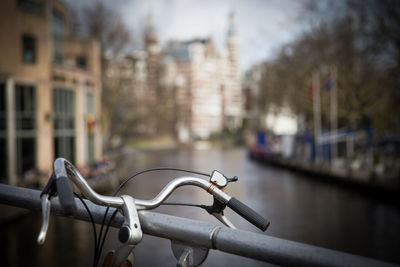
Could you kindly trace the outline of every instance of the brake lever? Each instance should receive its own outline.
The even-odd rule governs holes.
[[[128,257],[133,250],[136,245],[142,240],[142,231],[137,210],[136,206],[135,201],[131,196],[127,195],[122,195],[121,197],[123,200],[124,204],[122,209],[124,214],[125,219],[123,224],[119,231],[119,237],[120,245],[115,252],[112,259],[112,266],[120,266]]]
[[[42,224],[37,240],[38,244],[42,245],[45,241],[49,224],[50,212],[51,207],[51,203],[49,198],[49,194],[42,194],[41,197],[42,217]]]
[[[55,194],[56,196],[56,182],[55,184],[56,179],[54,173],[55,172],[53,172],[50,177],[50,178],[48,182],[42,191],[40,196],[41,200],[42,216],[42,223],[37,240],[37,243],[41,245],[45,242],[46,237],[49,224],[51,206],[51,202],[50,200]]]

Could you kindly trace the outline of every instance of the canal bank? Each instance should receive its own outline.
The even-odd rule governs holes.
[[[400,208],[400,177],[392,177],[388,178],[382,177],[376,177],[363,170],[355,171],[348,167],[332,166],[329,164],[324,163],[318,164],[288,158],[284,158],[279,155],[256,153],[254,151],[248,150],[248,156],[249,158],[261,164],[284,169],[292,172],[302,174],[305,178],[313,179],[319,182],[333,184],[345,187],[352,190],[366,194],[372,197],[377,197],[394,205]]]

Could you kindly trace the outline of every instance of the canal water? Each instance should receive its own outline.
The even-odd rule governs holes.
[[[116,159],[121,178],[139,170],[161,166],[182,168],[210,173],[214,170],[218,170],[228,176],[239,176],[239,182],[228,184],[227,193],[246,203],[271,221],[269,229],[263,233],[227,208],[225,213],[238,228],[246,230],[374,258],[400,264],[400,209],[365,195],[345,188],[311,179],[292,172],[263,165],[249,160],[244,149],[187,150],[172,150],[137,152],[127,152]],[[36,245],[36,236],[40,227],[40,214],[32,213],[0,229],[0,266],[91,266],[93,252],[93,238],[91,224],[64,218],[52,217],[47,240],[43,246]],[[169,241],[159,238],[145,235],[143,241],[135,248],[136,266],[175,266],[176,262],[171,250]],[[137,198],[149,199],[154,197],[172,178],[186,174],[179,172],[165,171],[145,174],[136,178],[124,189],[124,193],[128,193]],[[203,266],[268,266],[265,263],[211,250]],[[198,188],[185,187],[177,190],[167,201],[203,204],[212,204],[212,197]],[[203,210],[190,207],[164,206],[155,210],[163,213],[210,222],[216,224],[220,223]],[[117,230],[112,230],[105,248],[111,247],[116,239]]]

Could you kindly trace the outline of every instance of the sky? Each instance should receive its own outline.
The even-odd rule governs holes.
[[[124,21],[132,32],[134,37],[139,38],[148,20],[148,15],[151,14],[154,26],[162,46],[170,40],[186,40],[194,38],[201,38],[212,37],[218,50],[224,49],[228,27],[228,16],[232,11],[235,15],[235,20],[237,32],[240,41],[239,62],[241,70],[246,70],[254,64],[273,58],[280,46],[292,40],[306,27],[306,23],[301,18],[304,0],[220,0],[216,1],[208,0],[116,0],[107,2],[113,8],[120,12]],[[81,6],[93,4],[96,0],[79,1],[75,0],[65,0],[69,4]]]

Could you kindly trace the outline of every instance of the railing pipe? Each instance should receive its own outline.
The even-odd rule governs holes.
[[[275,264],[289,266],[396,266],[396,265],[364,257],[314,246],[241,230],[230,229],[223,226],[217,226],[205,222],[146,211],[139,211],[143,233],[169,239],[181,241],[194,245],[222,251]],[[40,191],[12,186],[8,185],[0,184],[0,203],[32,210],[41,210]],[[102,220],[106,207],[96,205],[86,199],[85,201],[92,213],[95,222],[99,224]],[[81,220],[90,221],[89,217],[81,202],[77,199],[75,199],[77,207],[76,211],[71,217]],[[57,197],[51,200],[51,211],[58,215],[65,216]],[[122,214],[117,214],[112,224],[113,227],[121,227],[123,220]],[[114,208],[107,214],[110,217]]]

